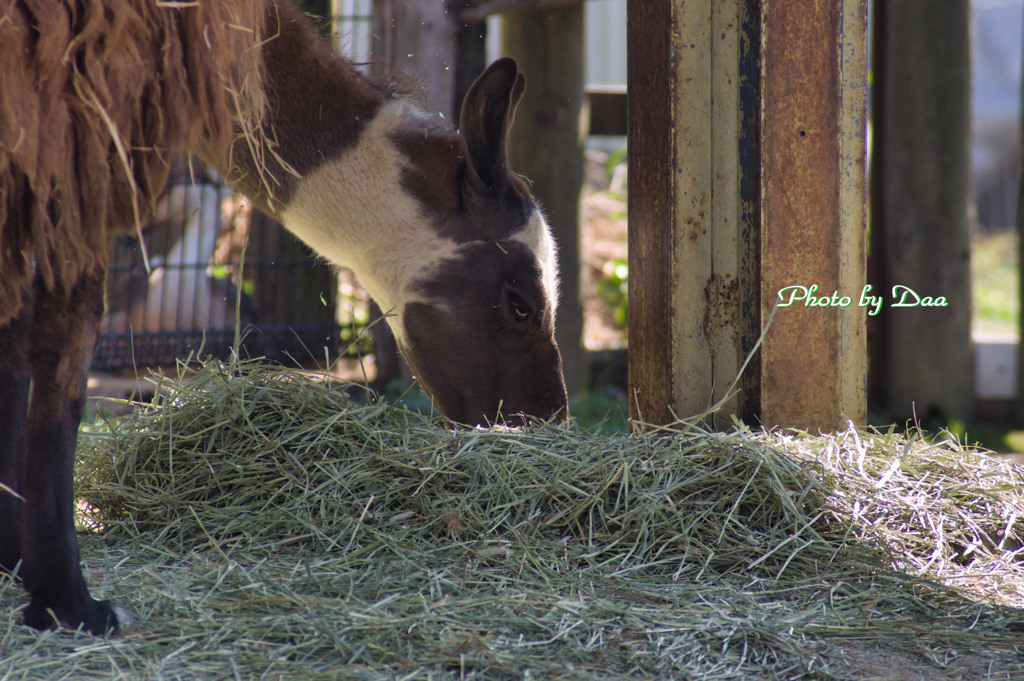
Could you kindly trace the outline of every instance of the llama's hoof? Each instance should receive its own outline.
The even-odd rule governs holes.
[[[113,637],[123,635],[134,631],[137,625],[135,618],[124,608],[109,601],[93,601],[89,599],[88,605],[81,610],[41,607],[35,603],[31,603],[24,612],[23,617],[26,625],[41,630],[62,627],[70,629],[80,628],[97,636],[106,636]]]
[[[111,603],[108,601],[103,601],[110,606],[113,617],[116,621],[116,629],[109,635],[118,636],[125,635],[137,631],[138,623],[134,616],[125,608],[116,604]]]

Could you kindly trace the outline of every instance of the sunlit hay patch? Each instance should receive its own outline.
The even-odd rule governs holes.
[[[811,437],[804,434],[774,434],[766,439],[797,460],[816,466],[827,493],[826,502],[830,525],[849,527],[848,540],[863,542],[878,549],[892,566],[907,573],[935,577],[951,585],[984,592],[986,598],[1012,605],[1024,605],[1024,587],[1018,579],[1024,574],[1024,469],[1010,460],[964,447],[952,437],[934,443],[916,433],[909,441],[894,432],[868,432],[852,428],[835,436]],[[1001,588],[976,576],[1005,573]]]

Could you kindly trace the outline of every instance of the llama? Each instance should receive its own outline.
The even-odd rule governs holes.
[[[498,60],[482,74],[466,96],[457,133],[421,112],[385,83],[371,81],[333,53],[289,0],[223,0],[218,2],[164,3],[147,0],[0,0],[0,415],[0,568],[17,574],[31,597],[23,618],[33,628],[81,627],[98,635],[118,633],[131,622],[126,609],[92,598],[82,575],[73,523],[73,463],[77,429],[85,401],[87,371],[101,316],[108,244],[114,234],[137,231],[166,177],[170,158],[180,150],[200,155],[254,202],[332,263],[352,269],[384,311],[407,360],[440,411],[454,421],[472,425],[505,419],[566,418],[567,399],[554,332],[557,283],[555,244],[527,186],[506,164],[506,138],[526,82],[511,59]]]

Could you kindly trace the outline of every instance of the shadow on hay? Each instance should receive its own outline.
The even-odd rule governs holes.
[[[924,675],[892,678],[947,678],[914,651],[936,648],[989,655],[983,663],[1012,679],[1024,609],[992,606],[998,598],[979,585],[977,574],[1002,574],[1003,583],[1024,583],[1010,556],[978,544],[970,569],[957,563],[954,543],[1020,504],[1019,473],[988,461],[859,431],[823,438],[744,431],[729,433],[686,432],[599,436],[548,424],[529,430],[465,429],[382,404],[358,404],[345,396],[345,387],[300,373],[247,363],[223,365],[203,364],[186,380],[162,381],[155,402],[104,424],[82,443],[79,487],[91,507],[90,519],[132,546],[149,546],[218,564],[217,576],[237,563],[274,574],[270,614],[256,610],[252,622],[281,617],[279,600],[303,605],[287,617],[308,618],[307,605],[322,613],[339,651],[370,666],[406,669],[387,652],[412,646],[411,659],[474,660],[481,678],[521,678],[497,672],[545,663],[550,676],[593,660],[598,640],[608,669],[665,679],[682,669],[744,669],[747,678],[802,678],[826,662],[843,678],[860,678],[857,664],[884,649]],[[485,633],[477,648],[447,647],[451,630]],[[251,608],[253,589],[243,584],[225,608]],[[1019,536],[1020,521],[1003,520],[1009,536]],[[246,582],[249,568],[234,571]],[[379,645],[363,649],[371,635]]]

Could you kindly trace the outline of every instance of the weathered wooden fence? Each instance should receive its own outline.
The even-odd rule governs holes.
[[[816,295],[831,299],[835,291],[854,300],[824,307],[797,305],[778,310],[756,358],[718,418],[737,417],[770,425],[829,430],[865,419],[865,313],[858,300],[864,282],[865,244],[866,10],[864,1],[762,3],[755,0],[629,1],[629,117],[630,371],[632,416],[657,424],[698,414],[725,397],[745,357],[751,352],[783,289],[790,286],[817,287]]]

